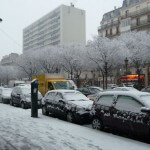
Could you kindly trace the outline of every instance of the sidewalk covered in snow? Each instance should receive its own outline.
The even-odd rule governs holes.
[[[150,146],[149,144],[144,143],[137,141],[114,135],[113,134],[99,131],[83,126],[78,125],[69,123],[68,122],[47,116],[43,116],[40,109],[39,112],[39,118],[31,118],[31,109],[25,110],[17,107],[13,107],[9,105],[3,104],[0,103],[0,150],[149,150]]]

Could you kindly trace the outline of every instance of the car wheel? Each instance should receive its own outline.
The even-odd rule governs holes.
[[[21,108],[23,109],[27,108],[25,106],[25,103],[23,102],[21,102]]]
[[[92,128],[95,129],[99,130],[103,130],[104,127],[102,121],[100,119],[96,118],[94,118],[92,122]]]
[[[14,106],[13,100],[11,99],[10,101],[10,105],[13,106]]]
[[[48,113],[47,108],[45,104],[43,107],[42,105],[42,114],[48,116],[49,115],[49,111]]]
[[[73,123],[75,120],[73,114],[70,112],[68,112],[67,115],[67,121]]]

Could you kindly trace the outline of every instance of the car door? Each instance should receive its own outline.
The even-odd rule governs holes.
[[[66,116],[65,109],[64,108],[66,103],[64,98],[62,94],[63,93],[57,92],[55,99],[56,104],[55,105],[57,115],[59,115],[61,117],[65,117]]]
[[[96,115],[100,120],[101,118],[101,120],[105,126],[111,126],[112,122],[111,124],[111,119],[112,115],[111,110],[113,106],[112,107],[114,97],[115,96],[111,94],[109,95],[103,95],[99,97],[95,106]]]
[[[117,109],[113,112],[115,112],[113,115],[112,122],[114,129],[121,131],[125,133],[130,133],[134,130],[133,127],[134,122],[136,118],[136,116],[139,112],[140,114],[140,110],[142,106],[142,104],[137,101],[134,97],[125,95],[118,95],[116,102],[115,109]]]
[[[16,95],[16,104],[20,105],[21,103],[21,97],[22,91],[21,93],[21,88],[17,88]]]
[[[13,103],[17,104],[18,102],[18,94],[17,96],[18,91],[18,87],[15,87],[12,92],[12,96],[11,94],[13,102]]]
[[[55,106],[54,108],[55,102],[55,98],[56,92],[49,92],[46,97],[45,100],[44,100],[46,105],[49,112],[54,113],[55,113]]]
[[[0,102],[2,102],[2,89],[0,89]]]

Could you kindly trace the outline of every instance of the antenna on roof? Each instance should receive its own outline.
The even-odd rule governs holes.
[[[72,2],[70,3],[71,7],[74,7],[74,4]]]
[[[71,0],[72,2],[70,4],[73,8],[77,2],[77,0]]]

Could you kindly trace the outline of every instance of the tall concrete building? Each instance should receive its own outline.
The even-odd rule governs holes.
[[[150,30],[150,0],[124,0],[122,6],[122,7],[116,9],[116,7],[114,10],[107,13],[103,15],[103,18],[100,24],[102,25],[99,27],[98,28],[98,34],[103,37],[110,37],[110,38],[121,34],[125,32],[136,30],[138,31],[145,30]]]
[[[85,17],[85,11],[74,7],[73,5],[69,6],[62,5],[57,8],[51,12],[46,15],[27,27],[23,30],[23,53],[29,51],[40,49],[48,45],[53,45],[64,44],[75,43],[86,44]]]

